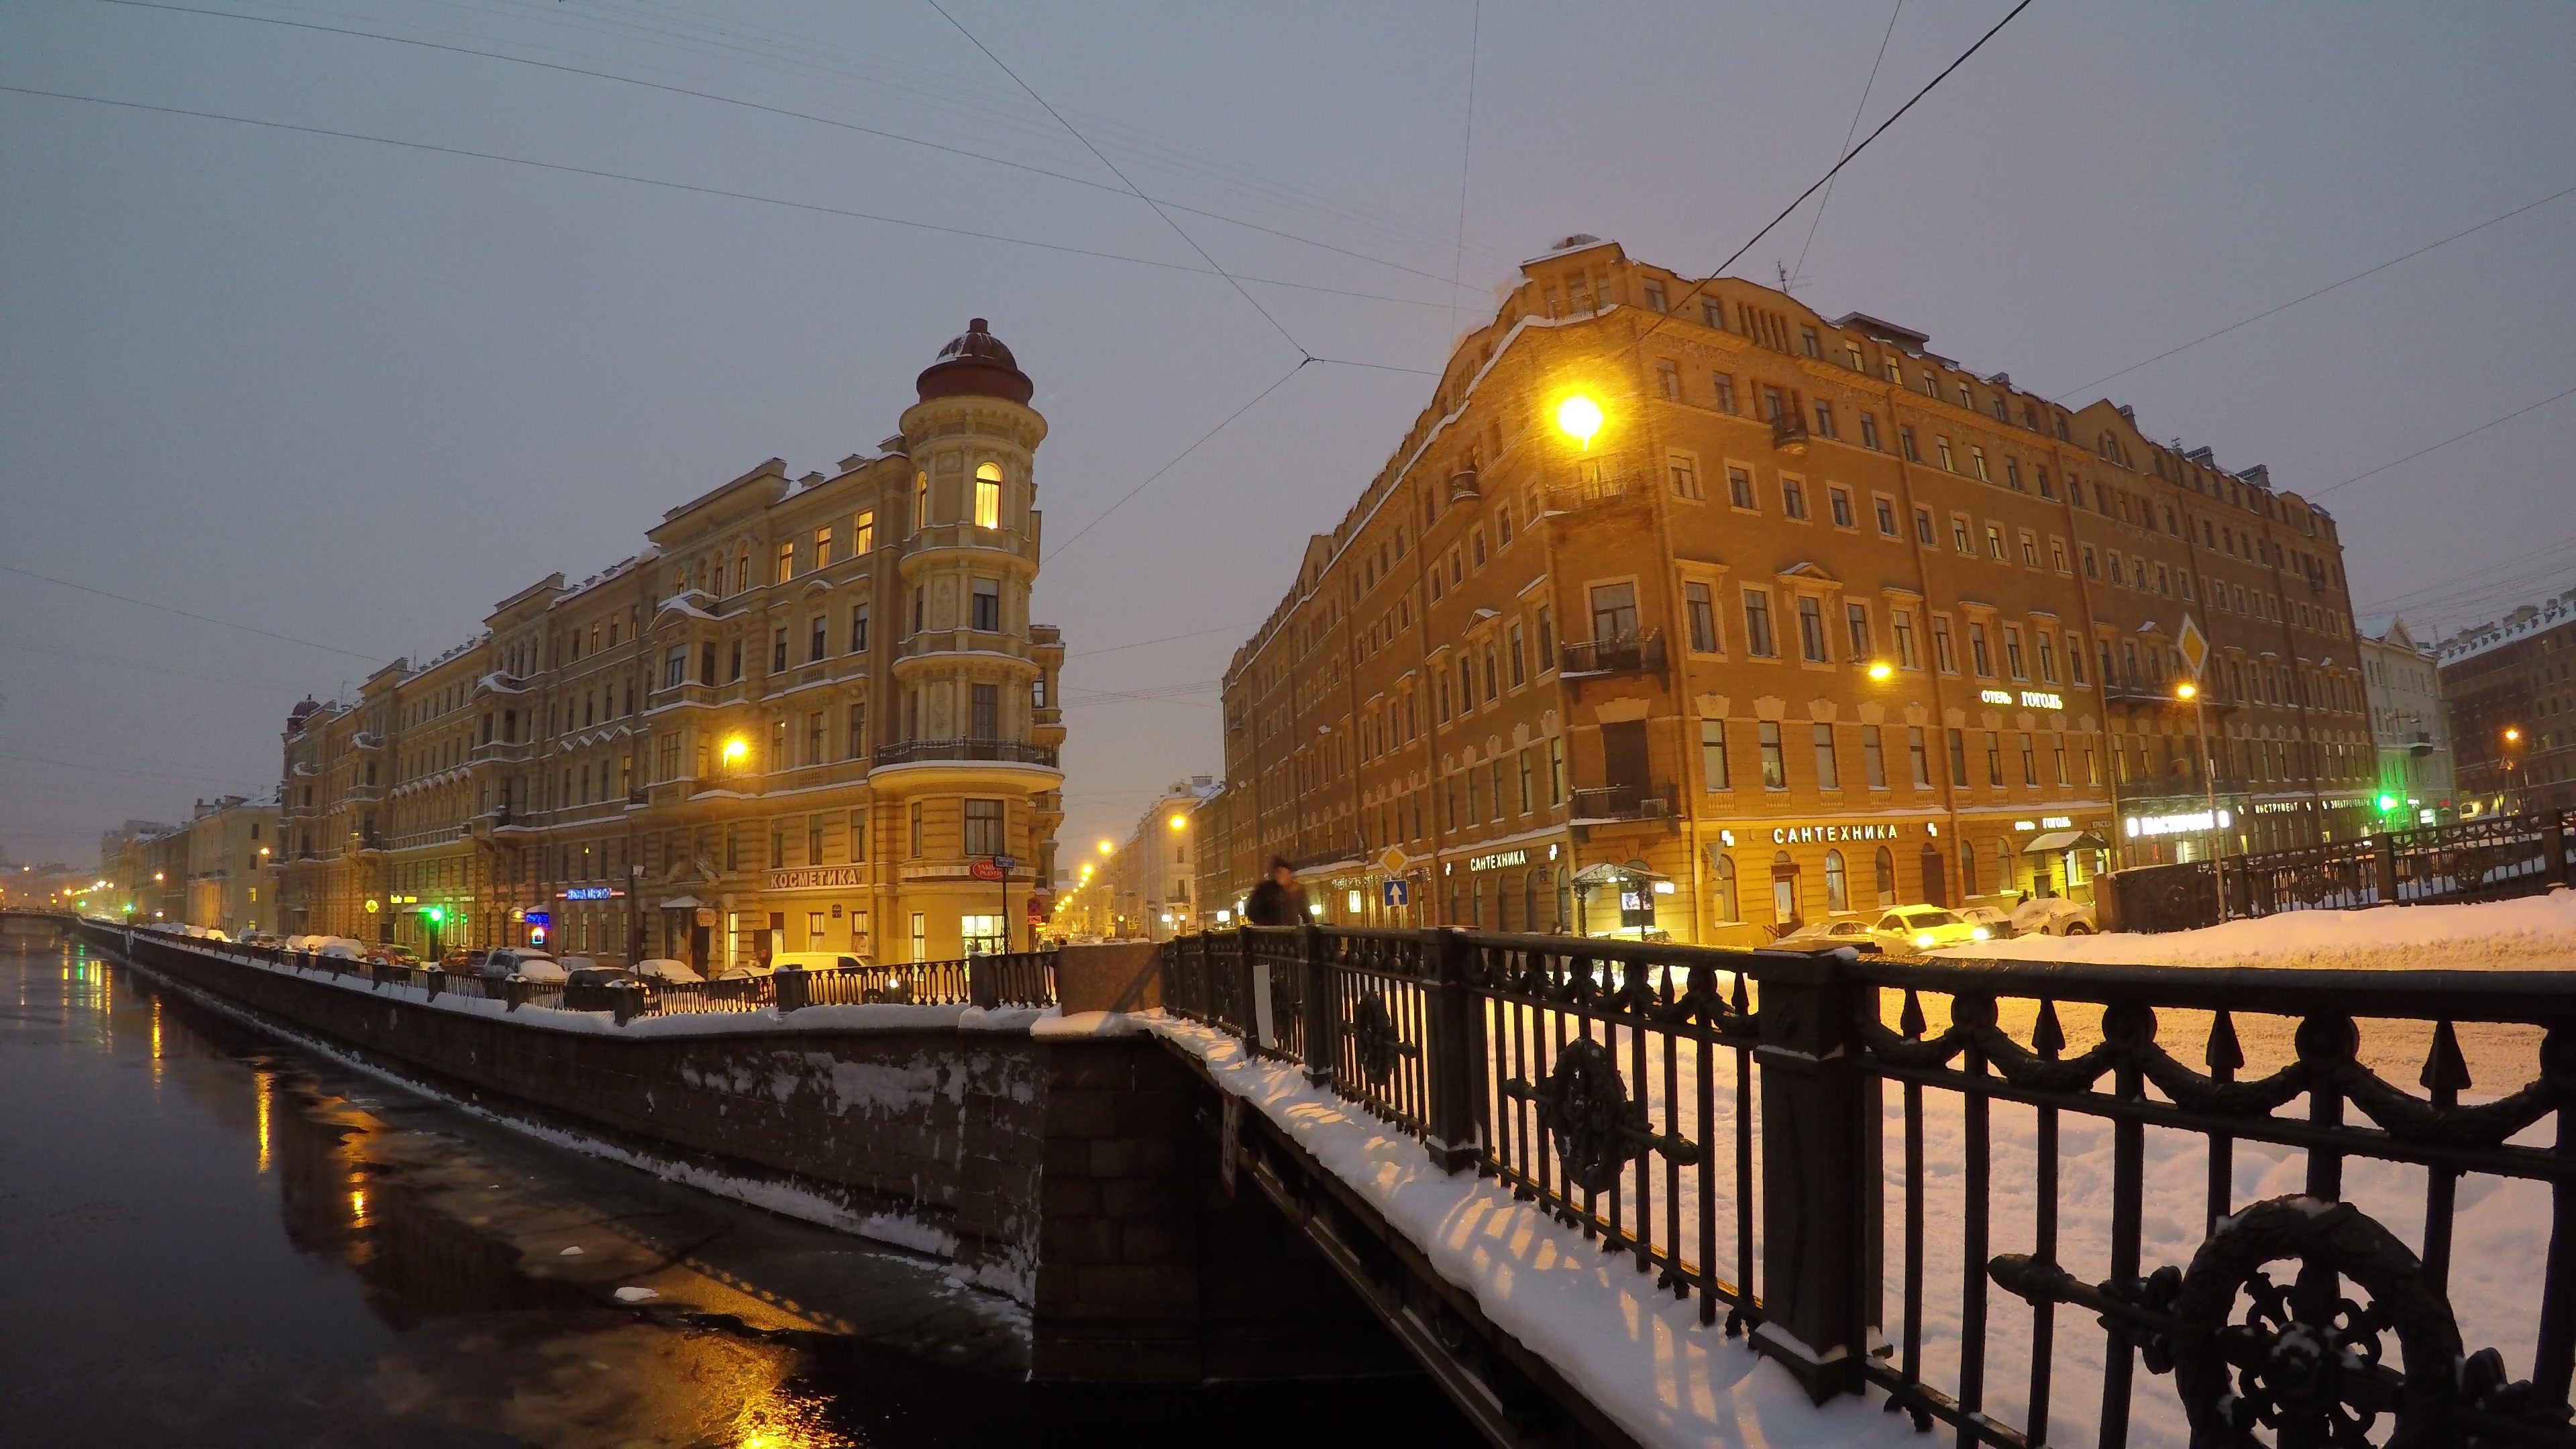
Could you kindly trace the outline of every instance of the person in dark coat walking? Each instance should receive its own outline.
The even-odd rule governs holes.
[[[1293,870],[1284,858],[1274,857],[1270,863],[1269,877],[1254,888],[1247,901],[1245,912],[1247,923],[1266,926],[1292,926],[1304,923],[1306,916],[1304,893],[1295,878]]]

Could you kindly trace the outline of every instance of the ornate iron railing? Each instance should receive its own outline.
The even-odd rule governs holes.
[[[1421,1139],[1435,1164],[1480,1173],[1596,1240],[1789,1368],[1819,1397],[1873,1386],[1920,1427],[2011,1449],[2049,1442],[2340,1445],[2372,1443],[2576,1445],[2567,1398],[2576,1350],[2576,974],[2125,967],[2024,962],[1922,963],[1523,936],[1306,927],[1185,937],[1162,948],[1166,1005],[1303,1064],[1308,1078]],[[2511,1243],[2463,1238],[2462,1178],[2528,1196]],[[2469,1248],[2517,1255],[2505,1273],[2479,1262],[2471,1313],[2453,1311],[2454,1265]],[[2472,1098],[2471,1059],[2503,1092]],[[2141,1398],[2139,1366],[2176,1393]],[[2294,1180],[2251,1186],[2295,1156]],[[2347,1165],[2370,1165],[2347,1201]]]
[[[2119,928],[2149,932],[2196,928],[2217,923],[2222,882],[2229,916],[2258,916],[2303,909],[2352,909],[2386,903],[2437,904],[2472,902],[2543,893],[2556,883],[2576,884],[2576,810],[2544,814],[2493,818],[2385,833],[2348,842],[2120,871],[2108,878]]]

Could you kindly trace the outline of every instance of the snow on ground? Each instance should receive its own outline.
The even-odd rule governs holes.
[[[2304,968],[2509,970],[2576,969],[2576,892],[2561,888],[2539,896],[2465,905],[2390,905],[2350,911],[2304,910],[2186,931],[2156,934],[2112,933],[2080,937],[2028,936],[1979,943],[1933,953],[1940,959],[1988,958],[2193,966],[2280,966]]]
[[[1471,1293],[1492,1320],[1544,1357],[1643,1444],[1661,1446],[1920,1446],[1908,1420],[1877,1412],[1878,1397],[1840,1399],[1818,1409],[1785,1370],[1698,1320],[1696,1306],[1655,1290],[1653,1275],[1635,1273],[1632,1258],[1604,1256],[1598,1245],[1474,1173],[1446,1174],[1430,1164],[1421,1145],[1330,1092],[1308,1085],[1301,1067],[1249,1057],[1233,1036],[1184,1020],[1151,1012],[1139,1018],[1149,1029],[1204,1059],[1220,1086],[1256,1105],[1332,1172],[1367,1195],[1388,1220],[1420,1246],[1448,1280]]]

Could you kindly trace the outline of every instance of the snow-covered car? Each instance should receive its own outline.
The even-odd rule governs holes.
[[[2006,939],[2015,934],[2012,912],[1998,906],[1987,905],[1966,907],[1957,912],[1960,918],[1975,926],[1982,926],[1987,930],[1989,939]]]
[[[2019,903],[2013,914],[2014,932],[2018,935],[2042,934],[2066,936],[2094,934],[2098,928],[2092,903],[2080,903],[2060,897],[2038,897]]]
[[[1938,907],[1919,905],[1899,907],[1884,913],[1872,926],[1870,935],[1886,953],[1909,955],[1943,947],[1990,939],[1990,930],[1962,919],[1957,913]]]
[[[520,948],[503,947],[494,949],[485,957],[480,974],[488,981],[506,980],[515,974],[534,981],[561,982],[564,978],[563,968],[551,957],[542,952]]]
[[[313,949],[315,954],[320,957],[355,960],[366,959],[367,947],[355,938],[339,937],[316,937],[317,944]]]
[[[657,985],[681,985],[703,983],[704,977],[686,962],[669,958],[649,958],[637,963],[632,969],[636,978]]]
[[[1773,949],[1816,951],[1848,947],[1874,953],[1880,949],[1869,922],[1858,920],[1825,920],[1805,923],[1771,943]]]
[[[753,960],[736,963],[717,972],[713,979],[720,980],[742,980],[764,978],[773,974],[775,968],[768,962]]]

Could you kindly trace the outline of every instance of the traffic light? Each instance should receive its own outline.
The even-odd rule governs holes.
[[[2383,814],[2395,810],[2400,803],[2397,797],[2391,794],[2382,792],[2377,798],[2376,802],[2378,810]]]
[[[424,920],[433,926],[440,924],[444,918],[443,907],[431,906],[423,909],[420,913]]]

